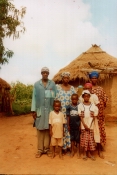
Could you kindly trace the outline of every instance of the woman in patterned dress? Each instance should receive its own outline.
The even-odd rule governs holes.
[[[71,101],[71,95],[75,93],[76,93],[76,92],[73,86],[69,85],[70,75],[70,73],[68,72],[63,72],[61,76],[62,78],[62,84],[58,85],[55,86],[57,86],[57,90],[56,97],[60,102],[61,100],[61,111],[63,112],[66,122],[66,124],[64,126],[64,132],[63,145],[63,149],[66,153],[68,147],[69,150],[71,146],[70,137],[70,136],[67,125],[66,107],[69,106],[69,105]]]
[[[102,146],[105,146],[106,142],[106,138],[105,125],[105,119],[104,110],[106,106],[106,104],[108,100],[108,98],[102,87],[98,86],[97,83],[99,77],[99,73],[95,71],[94,71],[90,73],[89,72],[89,77],[92,84],[92,93],[96,94],[98,96],[99,102],[98,106],[99,112],[98,116],[97,119],[98,117],[98,122],[100,134],[100,143],[97,144],[99,157],[104,158],[104,157],[101,151],[102,150]]]

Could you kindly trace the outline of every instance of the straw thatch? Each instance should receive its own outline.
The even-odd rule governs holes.
[[[0,88],[9,89],[11,88],[9,84],[4,80],[1,78],[0,79]]]
[[[82,79],[86,81],[87,79],[88,81],[88,73],[94,70],[100,72],[100,79],[110,78],[110,74],[113,75],[117,73],[117,59],[114,57],[110,55],[101,49],[99,45],[98,47],[95,43],[95,45],[91,45],[93,46],[85,52],[83,53],[75,59],[68,65],[60,70],[54,77],[53,80],[57,83],[59,83],[61,80],[61,76],[60,76],[62,72],[70,72],[71,76],[70,77],[70,81],[75,81],[77,79]]]

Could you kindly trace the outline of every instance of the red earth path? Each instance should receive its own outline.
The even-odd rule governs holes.
[[[117,173],[117,138],[116,140],[117,134],[117,123],[115,122],[107,122],[106,125],[107,140],[106,151],[104,152],[105,158],[106,159],[102,159],[98,157],[97,153],[95,153],[96,157],[96,161],[91,161],[93,160],[89,159],[85,161],[82,159],[77,159],[76,155],[72,158],[71,159],[69,155],[64,155],[64,160],[59,159],[58,153],[57,155],[56,153],[56,158],[52,159],[46,155],[42,155],[42,157],[40,158],[35,158],[35,154],[37,150],[37,148],[36,129],[32,127],[33,123],[33,119],[31,115],[31,114],[19,116],[7,117],[1,114],[0,117],[0,174],[66,174],[93,175],[116,175]]]

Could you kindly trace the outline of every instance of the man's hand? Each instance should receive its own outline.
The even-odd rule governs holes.
[[[36,119],[37,115],[36,111],[35,113],[34,111],[32,114],[34,121]]]

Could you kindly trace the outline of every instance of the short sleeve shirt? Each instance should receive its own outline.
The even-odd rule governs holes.
[[[51,124],[52,128],[52,133],[53,133],[52,137],[57,138],[62,138],[63,136],[63,124],[65,124],[65,120],[64,115],[62,112],[60,112],[57,114],[53,111],[51,111],[49,117],[49,124]]]
[[[74,106],[70,105],[66,108],[66,115],[69,116],[69,124],[71,129],[76,130],[80,127],[80,118],[78,114],[78,106]]]

